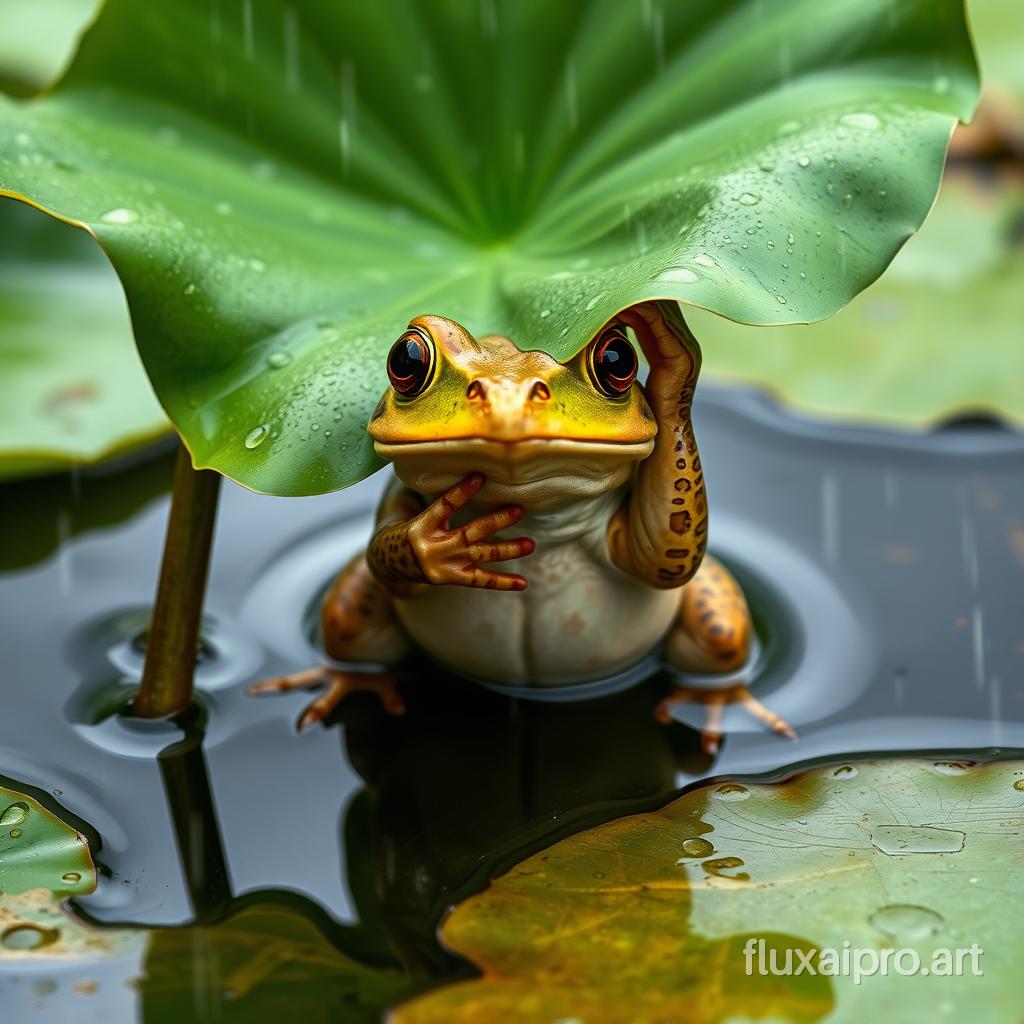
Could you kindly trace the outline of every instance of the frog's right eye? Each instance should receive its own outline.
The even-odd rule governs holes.
[[[399,395],[406,398],[414,397],[422,392],[430,381],[434,358],[433,344],[429,336],[415,328],[409,328],[393,346],[389,354],[387,363],[389,379],[392,386]]]

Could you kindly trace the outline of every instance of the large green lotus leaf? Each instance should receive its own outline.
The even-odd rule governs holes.
[[[93,462],[149,441],[169,429],[132,343],[131,328],[119,280],[90,239],[23,205],[4,202],[0,204],[0,479]]]
[[[445,943],[480,966],[484,977],[439,989],[400,1008],[393,1024],[451,1024],[497,1020],[510,1024],[576,1019],[591,1024],[661,1024],[753,1020],[859,1022],[875,1020],[914,1024],[967,1018],[979,1024],[1012,1020],[1020,1006],[1019,933],[1020,842],[1024,831],[1024,761],[977,765],[956,761],[889,760],[816,768],[776,784],[715,782],[694,788],[660,811],[628,817],[573,836],[523,862],[454,910],[441,929]],[[858,961],[866,968],[887,949],[912,949],[930,973],[902,977],[894,966],[872,977],[838,976],[825,950],[868,950]],[[974,943],[984,951],[974,959],[962,957],[964,977],[948,977],[942,948],[969,949]],[[827,973],[773,976],[770,964],[799,966],[797,948]],[[751,937],[765,940],[763,961],[753,945],[748,976],[743,949]],[[911,965],[909,953],[899,960],[900,970]]]
[[[51,83],[67,63],[76,40],[98,8],[100,0],[0,0],[0,89],[19,94],[31,93]]]
[[[0,185],[95,234],[125,284],[139,348],[159,396],[200,466],[211,466],[258,490],[313,493],[350,483],[375,468],[364,425],[385,384],[385,353],[410,316],[433,311],[566,358],[618,309],[646,298],[679,299],[749,323],[811,321],[831,314],[875,278],[922,220],[934,196],[951,127],[974,107],[978,84],[961,0],[701,0],[663,5],[646,0],[482,0],[379,0],[373,3],[189,0],[164,5],[109,0],[60,86],[42,101],[0,103]]]
[[[96,887],[97,877],[87,839],[83,835],[49,811],[31,796],[0,786],[0,895],[8,896],[43,887],[58,896],[85,895]]]
[[[1021,343],[1023,255],[1017,224],[1024,211],[1024,187],[1018,177],[983,182],[965,170],[952,169],[946,173],[937,205],[918,235],[898,255],[884,276],[833,318],[820,324],[773,327],[755,332],[698,310],[688,318],[706,353],[704,368],[707,377],[768,386],[793,406],[817,414],[908,425],[934,422],[957,413],[985,412],[1024,424],[1024,347]]]

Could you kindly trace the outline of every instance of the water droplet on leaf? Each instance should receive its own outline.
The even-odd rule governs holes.
[[[72,871],[73,872],[67,872],[62,875],[62,880],[72,884],[80,882],[82,877],[80,873]]]
[[[249,449],[254,449],[260,446],[264,442],[268,435],[270,429],[265,425],[259,425],[250,431],[247,435],[244,441],[245,447]]]
[[[287,365],[292,361],[291,353],[280,351],[270,353],[267,359],[267,365],[274,369],[280,369]]]
[[[687,839],[682,843],[682,850],[685,857],[690,858],[701,858],[706,857],[715,852],[713,844],[707,840],[699,837]]]
[[[26,803],[19,801],[8,806],[0,817],[0,827],[10,827],[24,822],[28,816],[29,812],[29,808]]]
[[[805,169],[810,166],[811,161],[809,157],[805,155],[803,155],[798,158],[797,162],[800,167]]]
[[[693,271],[684,267],[678,268],[671,268],[658,275],[657,280],[659,281],[673,283],[694,283],[699,281],[699,276]]]
[[[106,211],[102,214],[100,219],[107,223],[124,225],[136,222],[139,218],[138,214],[133,210],[126,208],[117,208]]]
[[[892,904],[876,910],[869,918],[869,923],[880,931],[889,936],[903,940],[915,940],[924,939],[936,934],[945,923],[940,914],[923,907],[906,904]]]
[[[736,200],[743,205],[752,206],[760,202],[761,197],[755,193],[747,192],[743,192]]]
[[[745,787],[739,784],[733,783],[728,783],[720,786],[714,791],[713,795],[717,798],[726,801],[738,801],[747,799],[750,795],[749,790]]]
[[[876,130],[880,125],[880,120],[875,114],[868,112],[853,112],[841,116],[839,119],[840,123],[846,126],[869,131]]]

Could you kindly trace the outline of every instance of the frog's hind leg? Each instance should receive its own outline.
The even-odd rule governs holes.
[[[370,665],[393,665],[399,663],[409,651],[409,641],[395,614],[392,598],[385,588],[371,573],[364,554],[359,554],[345,567],[335,580],[322,602],[321,619],[324,645],[327,655],[336,661],[369,663],[366,671],[321,666],[287,676],[267,680],[250,688],[250,693],[259,694],[290,692],[297,689],[325,688],[324,692],[308,705],[300,717],[298,724],[300,731],[326,718],[350,693],[365,690],[375,693],[390,713],[401,714],[405,706],[395,684],[403,677],[401,673],[372,669]]]
[[[678,617],[665,642],[664,658],[668,664],[685,672],[705,675],[728,674],[740,670],[749,659],[753,637],[753,624],[747,603],[738,582],[719,561],[707,555],[695,576],[682,590]],[[671,721],[671,707],[675,704],[690,701],[702,702],[708,709],[707,721],[702,734],[702,745],[710,755],[717,754],[721,739],[721,723],[725,705],[739,702],[754,716],[775,732],[792,739],[797,735],[786,721],[766,707],[751,694],[745,682],[738,680],[735,685],[719,687],[679,686],[658,705],[657,716],[663,722]]]
[[[738,581],[711,555],[705,557],[693,579],[683,587],[678,618],[666,640],[665,657],[669,664],[684,671],[705,674],[717,674],[733,672],[742,667],[749,657],[753,633],[750,612]]]

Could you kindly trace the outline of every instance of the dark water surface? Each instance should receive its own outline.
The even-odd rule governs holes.
[[[804,422],[745,392],[705,388],[694,419],[710,490],[712,547],[741,577],[758,621],[763,647],[749,679],[753,690],[800,731],[794,743],[766,733],[737,706],[726,711],[723,749],[714,760],[700,749],[701,705],[677,705],[677,723],[660,726],[652,711],[670,683],[660,674],[624,693],[576,704],[513,700],[423,667],[406,690],[410,713],[390,719],[369,696],[357,695],[330,726],[297,737],[293,724],[308,696],[255,699],[245,695],[245,684],[315,663],[310,627],[319,591],[347,557],[365,543],[382,475],[339,494],[303,499],[268,498],[224,485],[207,608],[206,645],[198,676],[202,711],[184,732],[173,724],[130,722],[106,713],[126,696],[141,667],[140,642],[159,567],[172,458],[165,452],[123,469],[0,486],[0,775],[49,794],[92,829],[105,875],[96,893],[76,902],[96,922],[167,926],[218,921],[246,906],[275,908],[305,921],[326,944],[381,972],[380,978],[302,985],[302,972],[282,1004],[312,1020],[371,1020],[405,987],[467,972],[434,940],[435,923],[454,900],[529,853],[579,828],[664,802],[687,784],[710,775],[780,773],[789,765],[884,751],[980,752],[1024,748],[1024,435],[969,420],[926,435],[895,434]],[[90,980],[114,972],[87,1000],[73,989],[74,968],[59,976],[0,966],[0,993],[19,1019],[272,1019],[282,1008],[269,997],[247,1008],[217,971],[216,941],[193,928],[194,947],[167,953],[180,968],[164,994],[124,982],[161,970],[153,958],[89,969]]]

